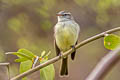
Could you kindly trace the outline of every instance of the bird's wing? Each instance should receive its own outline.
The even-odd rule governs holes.
[[[57,45],[55,39],[54,41],[54,45],[56,52],[57,57],[60,53],[60,50]]]
[[[71,54],[71,59],[74,60],[75,56],[76,50],[72,53]],[[77,41],[75,45],[77,45],[78,41]]]

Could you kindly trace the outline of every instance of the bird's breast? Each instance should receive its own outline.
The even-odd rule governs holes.
[[[78,37],[78,34],[76,30],[77,30],[76,27],[76,25],[68,23],[69,24],[64,24],[66,23],[57,25],[56,31],[55,35],[56,41],[57,46],[63,51],[65,51],[69,49],[71,47],[69,46],[75,45],[76,42]]]

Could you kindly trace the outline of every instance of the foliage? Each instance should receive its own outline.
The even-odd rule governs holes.
[[[32,68],[32,61],[31,60],[27,60],[20,63],[20,71],[18,72],[22,73]],[[26,76],[25,78],[21,79],[23,80],[27,80]]]
[[[115,34],[110,34],[104,37],[104,46],[108,49],[113,50],[119,47],[120,47],[120,36],[114,35]]]
[[[49,64],[51,65],[45,67],[41,69],[40,70],[40,80],[54,80],[55,74],[55,72],[53,64]],[[40,61],[40,65],[41,64],[47,61],[48,60],[47,56],[49,55],[49,52],[46,56],[44,51],[41,56],[41,57],[45,56],[45,58],[44,59]]]
[[[53,64],[49,64],[51,65],[45,67],[41,69],[40,70],[40,80],[54,80],[55,74],[55,72]],[[46,60],[42,61],[44,62],[48,61]]]
[[[22,73],[32,68],[33,63],[34,65],[34,60],[36,59],[36,55],[33,55],[35,54],[31,52],[28,50],[24,49],[20,49],[16,52],[12,53],[13,55],[17,55],[18,57],[19,58],[14,61],[19,62],[20,62],[20,73]],[[55,74],[54,65],[52,64],[48,66],[41,69],[40,70],[40,79],[43,80],[54,80]],[[39,58],[40,64],[41,64],[47,61],[48,59],[48,55],[49,57],[50,52],[46,54],[46,53],[44,50],[41,54],[41,56]],[[26,76],[25,78],[21,79],[23,80],[27,80]]]

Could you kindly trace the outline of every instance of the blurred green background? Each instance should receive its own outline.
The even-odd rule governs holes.
[[[15,63],[14,61],[17,57],[13,55],[5,55],[5,52],[11,52],[16,51],[21,48],[25,48],[31,51],[37,55],[41,55],[40,54],[43,50],[50,51],[52,52],[50,56],[50,58],[54,57],[55,55],[54,44],[53,46],[54,39],[54,35],[53,37],[54,32],[53,28],[57,21],[56,13],[62,10],[70,11],[74,17],[77,23],[81,26],[81,30],[79,38],[79,42],[92,36],[109,29],[120,26],[120,0],[0,0],[0,62],[10,62],[10,73],[11,77],[15,76],[15,75],[19,74],[19,63]],[[106,49],[105,50],[103,43],[103,38],[98,40],[97,40],[86,45],[77,50],[76,58],[73,62],[70,58],[69,61],[69,77],[65,78],[60,78],[59,75],[59,69],[60,61],[57,62],[53,65],[55,65],[56,73],[55,80],[84,80],[85,78],[98,62],[104,55],[110,51]],[[112,69],[106,76],[103,80],[120,80],[119,73],[120,75],[120,63],[117,63]],[[0,80],[7,80],[7,69],[4,67],[0,66]],[[31,78],[28,80],[39,80],[39,71],[36,72],[29,76]],[[115,33],[119,35],[120,35],[120,32]]]

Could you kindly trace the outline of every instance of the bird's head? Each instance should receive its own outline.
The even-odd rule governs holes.
[[[70,12],[62,11],[61,11],[57,13],[58,21],[62,21],[73,20],[73,17]]]

